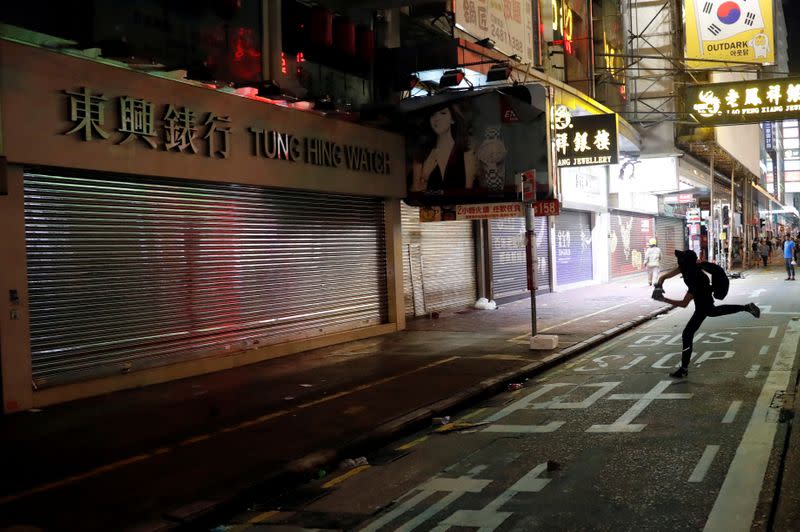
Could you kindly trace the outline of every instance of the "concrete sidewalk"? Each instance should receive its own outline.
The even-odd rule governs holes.
[[[507,384],[529,377],[669,309],[652,299],[643,275],[606,284],[537,297],[539,332],[559,335],[560,343],[556,351],[529,351],[530,303],[527,299],[505,304],[493,311],[464,310],[409,322],[407,331],[311,351],[223,372],[84,400],[0,419],[3,451],[0,455],[0,526],[29,525],[50,530],[73,530],[78,517],[80,530],[166,530],[214,522],[214,516],[254,497],[272,493],[320,474],[346,457],[359,456],[397,437],[429,424],[433,416],[448,414],[506,388]]]

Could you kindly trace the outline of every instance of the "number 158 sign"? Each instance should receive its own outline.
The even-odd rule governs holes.
[[[558,216],[560,213],[560,202],[556,199],[552,199],[548,200],[543,200],[533,203],[534,216],[538,217],[543,216]]]

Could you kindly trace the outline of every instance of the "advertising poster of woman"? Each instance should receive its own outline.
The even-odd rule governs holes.
[[[467,95],[426,107],[411,114],[408,121],[407,150],[409,173],[407,203],[417,206],[450,206],[459,204],[520,201],[519,183],[521,171],[536,170],[538,199],[545,199],[551,195],[547,162],[545,113],[525,101],[497,91],[489,91],[475,96]]]

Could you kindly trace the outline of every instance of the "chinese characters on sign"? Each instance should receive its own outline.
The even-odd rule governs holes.
[[[716,125],[750,123],[781,120],[800,117],[800,78],[781,78],[764,80],[709,84],[687,87],[685,91],[686,104],[692,116],[702,125]]]
[[[75,125],[63,135],[79,135],[84,141],[107,140],[115,130],[122,135],[115,144],[124,145],[139,140],[150,149],[168,152],[180,152],[192,155],[200,154],[210,158],[228,159],[231,153],[233,129],[230,116],[222,116],[211,112],[199,113],[190,108],[167,104],[160,113],[156,103],[124,95],[116,98],[117,109],[116,127],[107,122],[109,108],[115,101],[89,88],[83,87],[76,91],[63,91],[69,98],[69,119]],[[250,137],[253,155],[259,158],[272,159],[379,174],[390,174],[391,167],[388,153],[353,145],[346,145],[323,139],[302,137],[285,132],[252,127],[241,130]]]
[[[459,0],[455,5],[455,19],[457,24],[469,33],[479,38],[488,37],[495,41],[496,48],[510,55],[517,54],[521,56],[521,63],[532,63],[534,58],[534,51],[533,46],[534,40],[532,3],[528,0]]]
[[[125,135],[117,144],[122,145],[139,138],[152,149],[158,149],[161,144],[165,151],[185,151],[197,154],[199,149],[197,143],[202,139],[207,141],[205,154],[210,157],[227,158],[230,152],[229,144],[231,131],[229,127],[221,127],[220,123],[224,124],[229,122],[229,117],[220,117],[208,112],[205,119],[201,124],[195,112],[185,107],[177,108],[171,104],[167,106],[161,118],[163,142],[161,142],[155,123],[155,103],[121,95],[118,99],[119,121],[116,131]],[[110,134],[106,129],[106,106],[110,100],[88,88],[84,87],[77,91],[64,91],[69,97],[70,108],[69,119],[76,125],[64,135],[80,134],[86,142],[99,138],[104,140],[109,138]]]
[[[554,111],[554,140],[558,167],[567,167],[614,164],[618,163],[617,132],[617,118],[615,114],[608,114],[572,117],[569,113],[569,109],[563,106],[559,106]]]

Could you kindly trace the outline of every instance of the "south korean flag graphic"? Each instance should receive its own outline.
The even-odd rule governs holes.
[[[697,18],[701,41],[716,41],[728,39],[744,32],[764,28],[764,23],[759,4],[759,0],[699,0],[696,5]]]

